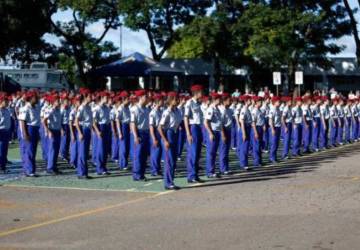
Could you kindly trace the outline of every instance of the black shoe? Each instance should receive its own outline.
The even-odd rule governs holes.
[[[137,179],[133,179],[134,181],[141,182],[146,182],[149,180],[145,177],[143,178]]]
[[[194,184],[199,183],[197,180],[193,179],[194,180],[188,180],[187,182],[190,184]]]
[[[169,186],[164,188],[167,190],[174,190],[177,191],[175,190],[180,190],[180,187],[173,185]]]
[[[1,170],[0,171],[1,174],[6,174],[10,173],[9,170],[3,169]]]
[[[25,177],[31,177],[35,178],[39,176],[33,173],[30,174],[25,174]]]
[[[90,176],[79,176],[76,178],[83,180],[88,180],[93,178]]]
[[[233,174],[232,171],[226,171],[222,173],[221,174],[221,175],[228,176]]]

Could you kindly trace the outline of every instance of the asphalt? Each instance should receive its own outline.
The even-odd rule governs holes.
[[[356,144],[288,161],[275,166],[270,166],[251,172],[238,172],[233,176],[216,180],[209,180],[200,186],[184,186],[182,190],[175,192],[129,192],[118,190],[94,190],[66,187],[22,187],[14,185],[4,185],[0,187],[0,249],[157,249],[359,249],[360,239],[360,144]]]

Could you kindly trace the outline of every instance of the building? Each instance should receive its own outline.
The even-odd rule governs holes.
[[[360,69],[357,67],[356,58],[331,58],[334,67],[328,70],[324,70],[311,64],[305,66],[302,70],[304,73],[304,84],[301,88],[308,90],[319,89],[323,89],[327,90],[333,87],[340,91],[360,90]],[[188,89],[189,85],[193,83],[199,83],[209,87],[210,89],[215,85],[214,81],[212,64],[201,59],[173,59],[167,58],[160,61],[170,67],[175,67],[184,71],[184,75],[179,84],[180,89]],[[234,69],[223,66],[222,67],[223,74],[221,78],[225,89],[229,91],[233,91],[237,88],[244,92],[247,86],[256,89],[262,86],[269,86],[275,88],[272,84],[273,81],[271,72],[254,72],[250,73],[245,69]]]
[[[46,64],[48,63],[37,62],[30,64],[30,67],[8,66],[0,66],[0,76],[3,80],[6,77],[8,77],[20,84],[23,89],[39,88],[43,90],[50,90],[55,89],[59,90],[64,89],[69,89],[69,85],[64,71],[47,67],[49,66]]]

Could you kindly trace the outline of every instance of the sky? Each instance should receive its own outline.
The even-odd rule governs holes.
[[[136,32],[132,31],[125,27],[123,27],[123,51],[124,57],[134,52],[139,52],[146,55],[151,56],[151,52],[149,47],[149,43],[146,34],[142,31]],[[356,46],[354,40],[352,36],[346,36],[336,41],[337,44],[346,46],[347,47],[339,54],[335,57],[355,57]],[[120,43],[120,29],[115,30],[111,30],[106,34],[105,40],[112,41],[118,48]],[[94,36],[99,37],[103,30],[102,24],[97,23],[92,25],[87,28],[88,32],[92,33]],[[60,20],[65,21],[71,20],[71,14],[68,10],[64,12],[60,12],[54,15],[53,20],[56,21]],[[45,37],[46,40],[52,43],[59,44],[59,39],[53,35],[46,34]],[[348,0],[353,7],[357,7],[357,0]],[[360,21],[360,14],[357,14],[357,16]]]

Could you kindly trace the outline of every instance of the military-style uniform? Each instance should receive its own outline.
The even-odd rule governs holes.
[[[65,160],[69,160],[69,152],[70,140],[70,136],[69,119],[70,109],[67,105],[66,107],[62,106],[60,109],[60,111],[62,118],[62,132],[60,146],[60,154],[61,158]]]
[[[337,141],[339,125],[339,119],[338,110],[336,104],[332,104],[330,107],[330,138],[331,146],[335,147],[336,145],[337,147]]]
[[[23,167],[25,175],[29,176],[33,176],[36,171],[36,154],[39,137],[39,129],[41,121],[40,120],[40,108],[37,104],[33,106],[29,103],[26,103],[21,109],[20,107],[18,119],[25,122],[25,128],[29,137],[26,141],[25,135],[25,131],[21,131],[20,147],[22,147],[22,150],[20,150],[22,153]]]
[[[72,132],[73,133],[70,137],[70,157],[69,162],[72,167],[76,168],[77,164],[78,151],[77,144],[77,131],[75,125],[75,121],[76,117],[77,109],[76,107],[72,107],[69,114],[69,129],[71,126]]]
[[[55,173],[59,172],[57,166],[57,161],[59,153],[60,148],[61,132],[62,120],[62,116],[59,108],[49,107],[48,111],[45,113],[44,118],[47,122],[47,126],[49,130],[50,134],[45,132],[46,136],[47,152],[47,170],[45,170],[49,173]]]
[[[270,162],[276,162],[277,160],[277,152],[279,145],[281,130],[281,112],[279,108],[279,107],[272,106],[269,112],[269,122],[272,122],[273,127],[274,131],[271,131],[271,126],[269,127],[270,141],[270,149],[269,156]]]
[[[152,137],[150,135],[150,147],[151,145],[150,154],[150,158],[151,174],[152,176],[156,176],[161,174],[161,163],[162,149],[161,145],[160,140],[161,139],[157,129],[158,126],[161,118],[162,112],[159,106],[158,108],[154,107],[150,112],[149,117],[149,125],[153,127],[155,138],[157,140],[158,144],[157,146],[154,145],[154,141]]]
[[[250,139],[252,120],[251,113],[248,107],[244,106],[241,111],[238,119],[244,123],[244,132],[240,127],[238,134],[238,139],[241,143],[240,144],[239,156],[240,160],[240,167],[247,169],[248,167],[248,155],[250,143]],[[245,141],[243,137],[243,136],[245,133]]]
[[[265,118],[264,114],[259,108],[255,107],[254,107],[251,112],[253,124],[255,127],[258,137],[258,138],[255,137],[255,133],[254,128],[252,128],[251,135],[252,150],[254,162],[254,167],[258,167],[262,165],[262,155],[261,148],[263,136],[263,132],[265,127]]]
[[[303,124],[303,150],[305,153],[309,153],[310,152],[310,148],[312,136],[313,124],[313,118],[311,110],[309,106],[310,105],[304,104],[302,107],[303,117],[304,115]]]
[[[289,154],[291,139],[293,132],[293,122],[292,109],[290,106],[286,105],[283,107],[282,116],[283,121],[284,119],[284,124],[282,127],[283,143],[284,145],[283,146],[282,159],[285,159],[289,157]]]
[[[213,177],[215,174],[215,169],[216,155],[220,144],[221,138],[222,124],[221,113],[219,109],[216,105],[212,104],[207,108],[206,112],[204,116],[206,121],[207,121],[210,126],[211,131],[213,135],[213,140],[210,139],[210,135],[208,130],[206,134],[207,138],[206,143],[207,141],[206,160],[206,173],[208,177]]]
[[[77,165],[77,173],[78,177],[84,177],[88,176],[88,165],[87,160],[89,156],[90,145],[91,139],[91,132],[92,128],[93,118],[91,107],[87,104],[81,104],[78,109],[76,115],[76,119],[79,121],[80,131],[77,131],[77,146],[78,150]],[[80,139],[80,134],[81,132],[84,138]]]
[[[230,172],[229,165],[229,153],[232,142],[232,138],[233,128],[234,128],[233,124],[235,124],[235,129],[236,127],[236,123],[234,120],[234,116],[233,112],[235,111],[229,107],[225,107],[224,105],[220,105],[219,107],[220,113],[221,111],[221,116],[224,132],[226,140],[220,140],[220,151],[219,155],[220,169],[220,173],[223,174],[227,174]]]
[[[174,186],[174,181],[176,165],[177,151],[177,144],[178,136],[177,132],[179,127],[182,120],[182,115],[180,110],[176,108],[170,109],[172,108],[167,108],[163,113],[159,124],[165,135],[170,147],[169,149],[166,148],[162,139],[162,145],[165,156],[165,163],[163,177],[164,175],[164,184],[165,188],[169,188]]]
[[[10,111],[6,108],[0,108],[0,168],[4,173],[6,170],[7,159],[8,149],[8,145],[11,138],[10,130],[11,128],[11,116]]]
[[[110,151],[110,140],[111,136],[110,117],[110,108],[105,104],[101,104],[94,107],[93,120],[96,124],[101,134],[100,137],[95,131],[95,138],[93,138],[95,141],[95,147],[96,147],[94,152],[96,156],[95,159],[96,171],[98,175],[102,175],[108,173],[106,166],[107,162],[107,158]]]
[[[145,173],[147,158],[149,154],[149,144],[150,140],[149,129],[149,115],[150,111],[149,108],[140,106],[138,103],[131,111],[130,121],[136,126],[137,130],[137,135],[139,139],[139,143],[137,145],[134,141],[133,158],[133,180],[137,181],[145,179]],[[134,139],[135,141],[135,135],[133,135]]]
[[[293,124],[293,142],[292,155],[295,156],[301,155],[301,150],[300,150],[302,138],[302,134],[303,128],[302,130],[303,122],[303,111],[301,107],[300,106],[296,106],[292,108],[292,114],[294,123]]]
[[[188,100],[185,106],[184,116],[189,119],[190,132],[192,137],[192,143],[187,142],[187,180],[191,182],[192,181],[199,179],[198,173],[199,169],[199,161],[201,153],[201,148],[203,139],[202,132],[202,128],[203,114],[201,110],[201,104],[193,98]]]
[[[118,128],[118,133],[122,135],[121,139],[119,141],[119,165],[120,169],[124,169],[128,167],[128,160],[130,149],[130,112],[129,105],[127,105],[121,104],[118,109],[117,112],[117,119],[118,121],[120,126]]]

